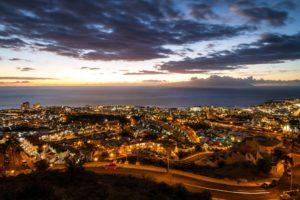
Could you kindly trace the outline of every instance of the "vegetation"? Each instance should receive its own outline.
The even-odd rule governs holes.
[[[86,161],[82,158],[78,156],[75,156],[73,157],[68,158],[64,161],[66,161],[66,166],[67,172],[71,174],[72,175],[76,173],[79,173],[84,170],[84,166],[83,166],[85,162]]]
[[[33,200],[42,199],[54,200],[59,199],[74,200],[105,199],[109,200],[126,199],[134,200],[137,199],[143,199],[178,200],[183,200],[187,199],[192,200],[207,200],[211,199],[211,194],[207,191],[200,193],[189,193],[183,186],[179,185],[172,187],[162,183],[159,184],[145,178],[142,179],[129,176],[111,175],[101,175],[88,171],[81,171],[77,173],[75,179],[71,180],[70,181],[68,172],[50,171],[42,173],[34,173],[26,175],[20,175],[16,177],[7,177],[0,179],[0,199],[6,200],[27,199]]]
[[[263,170],[267,170],[267,166],[265,165],[264,161],[260,161],[260,165],[255,165],[250,162],[240,162],[232,164],[225,164],[223,161],[219,162],[217,167],[204,166],[200,166],[195,164],[191,162],[182,163],[174,162],[170,162],[170,168],[189,172],[210,177],[217,178],[222,178],[237,179],[235,180],[247,178],[253,180],[261,178],[265,178],[269,176],[269,174],[259,173]],[[139,162],[145,165],[150,165],[167,168],[166,159],[162,160],[147,158],[139,158]],[[128,163],[135,164],[137,160],[136,157],[127,157]],[[125,160],[125,158],[120,159],[123,163]]]
[[[49,167],[49,163],[45,160],[40,160],[36,162],[35,161],[34,165],[36,169],[37,172],[42,172],[46,171]]]
[[[267,158],[262,159],[258,160],[257,164],[257,168],[258,172],[261,172],[265,174],[269,174],[270,170],[271,170],[272,166],[271,160]]]

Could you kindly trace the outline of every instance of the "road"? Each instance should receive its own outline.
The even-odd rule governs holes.
[[[248,186],[230,185],[219,183],[212,182],[209,180],[203,180],[186,175],[189,173],[179,173],[175,170],[171,170],[168,174],[165,169],[161,168],[147,168],[140,166],[128,165],[128,167],[119,167],[115,170],[106,170],[100,166],[96,166],[90,165],[85,168],[97,173],[119,174],[130,175],[141,177],[146,177],[157,182],[164,182],[168,184],[172,185],[180,183],[184,185],[189,191],[196,192],[200,192],[204,190],[208,190],[212,192],[214,199],[231,200],[239,200],[241,199],[246,200],[250,199],[261,200],[265,200],[278,199],[278,195],[273,192],[264,190],[258,186]]]
[[[211,155],[214,153],[212,152],[201,152],[194,154],[190,156],[184,158],[179,161],[184,162],[193,162],[199,160],[201,158],[205,157],[209,155]]]

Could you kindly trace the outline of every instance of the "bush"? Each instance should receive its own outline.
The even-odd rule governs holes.
[[[35,161],[34,165],[36,169],[36,171],[41,172],[45,171],[49,168],[49,164],[47,160],[40,160],[36,162]]]
[[[257,163],[256,167],[257,167],[258,172],[262,172],[266,174],[268,174],[270,171],[272,167],[272,165],[271,160],[267,158],[262,158],[264,159],[260,159]]]
[[[52,200],[57,199],[59,198],[55,197],[54,191],[52,187],[44,186],[46,185],[41,185],[37,183],[30,183],[30,184],[25,186],[21,191],[16,193],[15,196],[16,194],[17,199],[21,199],[36,200],[45,199]]]
[[[28,199],[32,200],[43,199],[47,200],[58,199],[70,199],[74,200],[91,199],[128,199],[132,200],[139,199],[148,200],[157,199],[180,200],[211,200],[211,196],[210,192],[206,191],[199,193],[192,193],[186,190],[182,185],[170,186],[164,183],[159,183],[146,179],[142,179],[131,176],[127,176],[103,174],[96,174],[90,171],[83,171],[76,176],[72,181],[65,181],[69,176],[68,172],[54,171],[47,171],[43,173],[36,173],[13,177],[6,178],[2,181],[0,181],[0,199],[7,199],[11,200],[20,199]]]
[[[218,163],[218,167],[221,168],[223,168],[224,167],[226,163],[223,161],[219,161]]]
[[[200,199],[211,200],[212,199],[212,195],[210,191],[208,190],[204,190],[203,192],[198,194],[198,198]]]
[[[84,159],[78,156],[76,156],[68,158],[65,160],[67,172],[71,173],[69,174],[75,174],[73,173],[79,172],[84,170],[84,166],[83,166],[85,162]]]

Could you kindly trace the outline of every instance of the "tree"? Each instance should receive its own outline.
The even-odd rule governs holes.
[[[203,192],[199,193],[198,194],[199,199],[207,200],[211,200],[212,199],[212,195],[210,191],[208,190],[204,190]]]
[[[65,161],[67,172],[71,173],[69,174],[75,174],[73,173],[79,172],[84,170],[84,166],[83,166],[85,162],[83,158],[80,156],[74,156],[72,157],[68,157]]]
[[[226,163],[222,160],[218,162],[218,166],[219,168],[223,168],[224,167]]]
[[[101,159],[103,160],[107,158],[108,158],[109,154],[107,151],[105,151],[101,153]]]
[[[202,146],[203,145],[198,144],[195,146],[195,150],[198,152],[202,152],[203,151]]]
[[[280,149],[276,148],[274,151],[274,154],[273,155],[275,156],[275,160],[278,161],[284,158],[286,154],[286,153]]]
[[[36,171],[40,172],[44,172],[45,171],[49,168],[49,164],[47,160],[41,159],[43,160],[40,160],[34,163],[35,169],[36,167]]]
[[[288,175],[288,170],[290,166],[293,166],[294,162],[293,163],[293,158],[287,155],[284,155],[286,156],[282,156],[284,157],[282,158],[284,162],[284,174],[287,175]]]
[[[272,167],[272,165],[271,160],[267,158],[263,158],[263,159],[258,160],[257,165],[257,170],[260,172],[264,172],[262,173],[268,174],[270,171]]]
[[[43,150],[42,146],[39,146],[37,150],[40,155],[43,151]]]

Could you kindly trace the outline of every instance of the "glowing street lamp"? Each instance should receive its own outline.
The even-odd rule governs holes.
[[[15,170],[10,170],[10,174],[13,175],[15,174]]]
[[[99,161],[98,160],[98,157],[94,157],[93,160],[95,162]]]
[[[109,155],[110,159],[113,159],[115,155],[114,154],[112,151]]]

